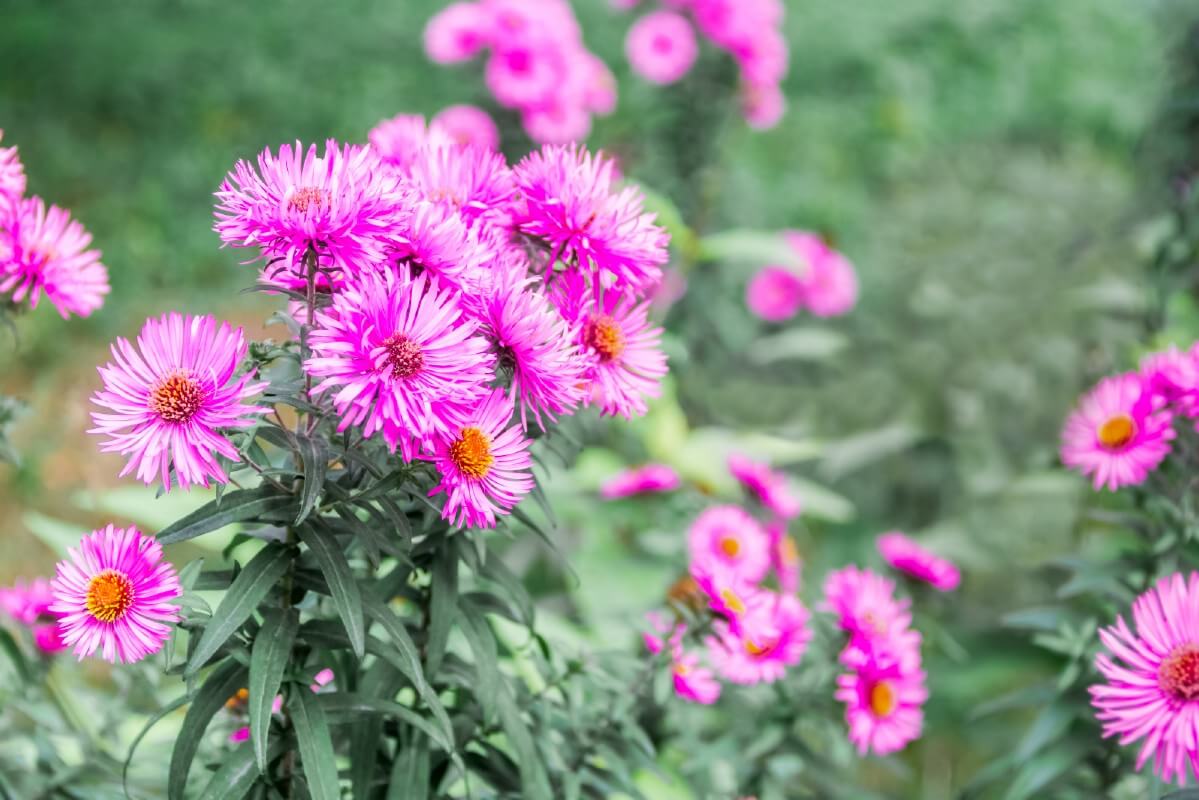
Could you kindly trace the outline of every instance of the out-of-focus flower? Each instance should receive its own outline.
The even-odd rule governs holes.
[[[907,599],[897,599],[894,594],[895,586],[893,581],[869,570],[850,565],[826,574],[822,609],[837,614],[839,626],[850,636],[848,650],[870,650],[875,645],[895,638],[909,629],[911,619]]]
[[[786,110],[786,98],[778,84],[755,85],[747,84],[742,87],[741,94],[742,113],[748,125],[756,130],[768,130],[777,126]]]
[[[479,53],[487,44],[489,16],[479,3],[471,2],[455,2],[438,12],[427,24],[424,34],[424,47],[431,61],[441,64],[449,64],[469,60]]]
[[[779,322],[793,317],[801,307],[803,294],[803,286],[800,276],[793,270],[779,266],[766,266],[757,272],[748,284],[746,294],[746,303],[751,312],[760,318],[770,322]]]
[[[23,167],[19,157],[18,148],[14,147],[0,147],[0,229],[8,228],[26,189],[26,179]],[[3,142],[3,130],[0,128],[0,142]]]
[[[430,124],[433,130],[439,131],[452,141],[460,145],[477,147],[485,150],[494,151],[499,150],[500,134],[495,122],[487,112],[477,106],[466,104],[459,104],[446,107],[435,115]]]
[[[697,517],[690,528],[688,541],[693,573],[727,570],[750,582],[760,581],[769,572],[771,560],[769,535],[751,515],[737,506],[725,505],[708,508]]]
[[[899,531],[892,531],[879,536],[876,543],[878,550],[886,562],[894,568],[931,585],[938,590],[944,592],[956,589],[960,581],[960,572],[953,563],[930,552]]]
[[[335,678],[335,672],[330,668],[325,668],[314,674],[313,682],[310,686],[311,691],[315,693],[319,692],[333,682]]]
[[[0,608],[15,621],[30,630],[35,646],[44,653],[53,654],[66,648],[57,630],[56,619],[50,610],[53,598],[50,582],[43,578],[38,578],[28,583],[19,580],[14,586],[0,588]]]
[[[693,28],[686,18],[675,12],[660,10],[645,15],[630,28],[625,43],[626,53],[633,70],[648,81],[663,85],[673,83],[685,76],[693,66],[698,55],[698,47]]]
[[[839,316],[849,312],[857,303],[858,289],[857,279],[852,265],[844,255],[830,247],[823,238],[813,233],[801,231],[789,231],[784,234],[790,246],[803,260],[807,268],[800,277],[801,289],[801,304],[816,316],[823,317]]]
[[[721,693],[721,685],[710,668],[701,665],[698,654],[684,651],[680,649],[675,655],[671,665],[673,685],[677,695],[693,702],[708,705],[717,701]]]
[[[856,746],[861,756],[871,751],[882,756],[899,751],[922,734],[923,706],[928,696],[925,674],[920,665],[918,633],[909,630],[907,638],[915,643],[895,653],[883,647],[865,651],[855,651],[848,661],[852,671],[837,678],[836,698],[845,703],[850,742]]]
[[[733,683],[750,684],[776,681],[784,676],[787,668],[799,662],[812,636],[808,623],[810,614],[797,597],[762,591],[755,595],[750,605],[741,617],[737,632],[725,622],[715,622],[716,635],[708,639],[709,657],[719,673]]]
[[[406,169],[412,159],[418,151],[427,146],[434,148],[451,145],[451,141],[441,128],[429,129],[423,116],[410,114],[399,114],[394,117],[380,121],[368,134],[371,149],[382,162],[395,168]]]
[[[639,467],[624,470],[604,482],[599,491],[601,497],[605,499],[617,499],[639,494],[665,492],[678,488],[680,480],[676,471],[668,465],[660,464],[646,464]]]
[[[782,593],[793,594],[799,591],[802,563],[794,541],[787,533],[785,522],[777,520],[766,526],[771,542],[772,565]]]
[[[740,619],[752,604],[756,596],[761,591],[752,580],[748,579],[735,570],[712,559],[693,561],[691,565],[692,575],[696,583],[708,599],[709,608],[714,612],[724,617],[733,633],[740,633]]]
[[[1142,378],[1144,390],[1154,397],[1170,404],[1177,404],[1176,410],[1189,416],[1195,416],[1199,409],[1199,343],[1189,350],[1181,353],[1174,345],[1163,351],[1147,355],[1141,362],[1139,372]]]
[[[741,454],[731,454],[728,458],[728,467],[731,474],[736,479],[762,503],[764,507],[784,520],[790,520],[799,515],[801,508],[800,500],[792,493],[787,484],[785,475],[771,469],[768,464],[754,461]]]

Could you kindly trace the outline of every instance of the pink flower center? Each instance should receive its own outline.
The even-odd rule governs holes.
[[[726,535],[720,539],[718,545],[722,553],[727,557],[731,559],[737,558],[741,549],[741,543],[737,538],[731,535]]]
[[[452,462],[461,474],[474,479],[481,479],[487,475],[495,459],[491,452],[489,439],[478,427],[466,427],[461,432],[460,436],[450,445],[449,454]]]
[[[403,334],[396,333],[383,342],[383,346],[387,352],[387,365],[390,367],[392,378],[411,378],[420,372],[424,365],[424,357],[420,344]]]
[[[1110,418],[1101,424],[1096,432],[1100,442],[1106,449],[1118,449],[1124,447],[1133,439],[1137,432],[1137,425],[1130,415],[1122,413]]]
[[[174,424],[182,424],[191,420],[204,403],[205,393],[199,382],[182,370],[170,374],[152,389],[149,399],[149,407],[163,421]]]
[[[528,53],[523,50],[513,50],[506,55],[506,62],[510,70],[514,73],[527,73],[530,69],[530,64],[531,60]]]
[[[619,326],[612,317],[605,315],[588,318],[583,330],[583,339],[585,344],[600,355],[601,361],[612,362],[619,358],[625,349],[625,337]]]
[[[303,213],[307,213],[314,204],[318,209],[326,207],[331,199],[328,191],[313,187],[301,187],[291,197],[288,203],[289,209]]]
[[[654,37],[652,44],[653,49],[660,54],[667,54],[671,52],[673,48],[673,40],[665,34],[661,34]]]
[[[86,606],[88,611],[96,620],[106,623],[112,623],[124,617],[133,603],[134,597],[133,585],[129,578],[122,573],[110,569],[102,572],[93,577],[88,586],[86,597]]]
[[[869,697],[870,709],[875,716],[882,718],[887,717],[893,713],[897,704],[896,692],[890,682],[884,680],[876,683],[870,688]]]
[[[1186,644],[1175,649],[1162,663],[1159,670],[1159,686],[1163,691],[1180,700],[1193,700],[1199,698],[1199,646],[1192,644]]]

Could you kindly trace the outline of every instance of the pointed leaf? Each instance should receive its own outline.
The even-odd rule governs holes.
[[[361,659],[365,652],[365,629],[361,593],[350,566],[339,543],[333,533],[326,528],[307,525],[300,528],[300,537],[312,552],[327,582],[332,599],[345,628],[355,655]]]
[[[241,742],[232,753],[224,756],[219,767],[213,774],[205,788],[196,800],[240,800],[249,793],[258,777],[258,773],[251,742]],[[268,760],[272,760],[280,755],[283,749],[283,742],[275,741],[267,754]]]
[[[306,519],[320,498],[324,487],[328,463],[328,451],[322,440],[301,435],[297,438],[299,453],[303,463],[303,482],[299,512],[294,524],[298,525]]]
[[[279,691],[285,669],[291,657],[292,648],[298,627],[298,614],[292,608],[284,611],[273,610],[265,615],[265,622],[255,638],[251,655],[248,690],[248,715],[255,760],[261,774],[266,774],[269,730],[274,699]]]
[[[163,545],[187,540],[234,523],[253,519],[266,512],[280,510],[295,503],[294,496],[281,494],[271,486],[228,492],[218,503],[215,499],[161,531],[156,537]]]
[[[228,659],[214,669],[197,693],[185,716],[173,749],[168,772],[168,797],[172,800],[182,800],[187,783],[189,769],[212,718],[238,690],[245,685],[246,669],[236,661]]]
[[[458,573],[458,561],[457,547],[453,538],[449,538],[436,554],[431,573],[430,623],[426,648],[426,670],[430,673],[435,673],[439,667],[447,646],[451,625],[457,613]]]
[[[386,800],[428,800],[429,794],[430,770],[429,755],[425,738],[415,735],[409,743],[401,744],[399,752],[394,763]]]
[[[340,800],[338,773],[332,741],[324,712],[316,695],[304,688],[290,694],[289,705],[292,723],[295,729],[299,747],[301,762],[313,800]]]

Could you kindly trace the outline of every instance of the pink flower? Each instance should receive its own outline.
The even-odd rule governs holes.
[[[419,150],[425,146],[438,147],[452,144],[440,128],[427,129],[424,117],[419,115],[402,114],[379,122],[368,134],[371,149],[382,162],[395,168],[406,169],[410,161]]]
[[[495,122],[487,112],[474,105],[460,104],[446,107],[432,118],[431,128],[440,131],[452,141],[460,145],[477,147],[489,151],[498,151],[500,142],[500,134]]]
[[[626,38],[626,54],[634,71],[650,82],[664,85],[676,82],[688,73],[694,64],[698,55],[698,47],[693,29],[688,21],[681,15],[670,11],[660,10],[646,14],[631,27]]]
[[[606,116],[614,111],[617,103],[617,83],[612,71],[602,59],[592,53],[584,51],[579,54],[579,62],[576,70],[581,80],[580,94],[583,106],[587,111]]]
[[[803,283],[799,275],[789,269],[779,266],[767,266],[758,271],[748,285],[746,293],[746,302],[751,312],[760,318],[770,322],[779,322],[793,317],[801,307],[803,296]]]
[[[481,51],[487,40],[488,15],[480,4],[472,2],[455,2],[438,12],[428,23],[424,32],[424,44],[427,55],[434,63],[449,64],[469,60]]]
[[[667,621],[662,614],[656,611],[646,613],[646,618],[650,625],[651,630],[642,634],[644,643],[651,654],[659,654],[668,642],[673,649],[679,645],[687,627],[683,621]]]
[[[788,488],[785,474],[773,471],[766,463],[756,462],[741,454],[731,454],[728,458],[728,466],[731,474],[770,511],[785,520],[790,520],[799,515],[801,508],[800,500]]]
[[[723,569],[733,572],[746,581],[757,582],[766,576],[770,568],[771,559],[769,535],[753,517],[737,506],[726,505],[708,508],[695,519],[688,534],[689,551],[694,573],[698,569],[712,571]]]
[[[671,667],[674,690],[678,696],[696,703],[708,705],[717,701],[721,693],[721,687],[712,670],[701,665],[697,654],[684,651],[680,649],[674,655]]]
[[[450,431],[449,404],[469,405],[485,394],[494,362],[485,339],[476,335],[478,323],[464,318],[451,290],[434,285],[423,275],[411,279],[388,272],[381,275],[369,275],[334,295],[331,307],[318,313],[310,339],[313,355],[305,364],[305,371],[320,380],[313,394],[330,394],[341,419],[338,430],[361,424],[367,437],[380,431],[393,453],[398,445],[406,461],[415,458],[422,445],[431,443],[436,433]]]
[[[801,278],[801,303],[813,314],[820,317],[840,316],[851,310],[857,302],[858,287],[856,275],[850,262],[840,253],[832,249],[819,235],[801,231],[789,231],[784,234],[792,248],[805,262],[807,269]]]
[[[467,224],[481,218],[488,222],[503,223],[507,221],[509,204],[515,190],[511,171],[500,153],[472,146],[438,147],[428,146],[411,155],[406,165],[406,173],[411,183],[428,201],[457,214]]]
[[[1184,353],[1173,346],[1164,351],[1147,355],[1141,362],[1139,373],[1142,377],[1144,390],[1168,403],[1179,403],[1178,409],[1189,416],[1194,416],[1196,411],[1196,395],[1199,391],[1199,344]]]
[[[638,494],[667,492],[678,488],[680,480],[676,471],[668,465],[660,464],[646,464],[641,466],[624,470],[604,482],[599,491],[601,497],[608,500],[623,498]]]
[[[529,441],[523,438],[520,427],[508,424],[513,415],[513,403],[498,387],[467,413],[457,415],[446,434],[436,440],[433,460],[441,474],[441,482],[430,491],[430,496],[444,492],[448,495],[441,515],[460,527],[494,528],[497,516],[506,515],[533,487]]]
[[[787,533],[785,523],[776,520],[766,527],[771,540],[771,550],[772,566],[782,592],[789,594],[798,593],[800,583],[802,563],[794,541]]]
[[[249,740],[251,735],[251,731],[249,726],[243,726],[231,732],[227,740],[231,743],[236,744]]]
[[[923,723],[923,705],[927,699],[926,676],[920,665],[918,633],[911,631],[910,636],[916,647],[894,652],[879,647],[870,651],[856,651],[850,661],[852,672],[838,676],[835,697],[846,704],[846,719],[849,729],[849,739],[857,748],[860,756],[872,751],[880,756],[896,752],[920,736]]]
[[[1139,484],[1162,462],[1171,449],[1170,441],[1175,437],[1171,413],[1166,410],[1154,411],[1151,395],[1140,376],[1133,372],[1103,379],[1085,396],[1067,419],[1062,433],[1061,456],[1063,464],[1093,478],[1094,489],[1105,487],[1113,491],[1122,486]]]
[[[916,542],[898,531],[892,531],[879,536],[876,543],[880,554],[890,566],[928,584],[943,592],[955,590],[960,582],[960,572],[953,563],[937,556],[922,547]]]
[[[635,291],[648,291],[661,280],[661,267],[668,259],[669,234],[654,223],[654,215],[643,212],[644,194],[634,185],[617,191],[611,186],[617,175],[614,162],[601,155],[592,155],[580,147],[546,146],[525,158],[515,169],[516,182],[524,203],[514,222],[521,233],[543,240],[557,257],[600,280],[606,275],[611,277],[615,289],[629,288]]]
[[[0,147],[0,229],[8,227],[12,218],[15,214],[26,189],[26,179],[23,166],[20,160],[17,146],[11,147]],[[3,130],[0,128],[0,141],[3,141]]]
[[[849,634],[849,650],[869,650],[878,643],[896,639],[910,628],[911,618],[907,600],[897,600],[894,595],[895,583],[869,570],[850,565],[827,574],[824,587],[825,598],[821,608],[837,615],[840,628]]]
[[[104,296],[110,291],[107,268],[100,262],[101,252],[89,248],[93,237],[66,211],[51,204],[48,210],[41,198],[31,197],[15,204],[7,230],[0,230],[0,294],[8,293],[12,303],[27,301],[35,309],[43,295],[65,320],[71,313],[85,318],[102,305]]]
[[[1103,737],[1119,736],[1119,744],[1126,746],[1142,740],[1135,764],[1138,770],[1152,758],[1154,771],[1165,781],[1185,785],[1191,773],[1199,779],[1199,743],[1196,739],[1196,714],[1199,710],[1199,575],[1193,572],[1186,576],[1177,573],[1162,579],[1133,602],[1132,610],[1135,632],[1128,627],[1121,615],[1114,626],[1099,629],[1099,638],[1107,652],[1099,652],[1094,664],[1105,680],[1089,689],[1098,720],[1103,724]]]
[[[325,668],[314,674],[313,683],[309,686],[312,692],[317,693],[333,682],[335,678],[335,672],[330,668]]]
[[[419,201],[412,204],[402,222],[394,230],[399,240],[389,254],[389,261],[407,268],[399,270],[402,275],[423,275],[429,278],[430,283],[442,289],[463,288],[472,274],[482,269],[492,255],[480,242],[476,231],[470,230],[460,214],[451,206]]]
[[[508,108],[519,109],[534,107],[547,103],[553,98],[566,67],[562,52],[550,42],[518,40],[506,43],[500,48],[494,49],[486,64],[484,76],[488,88],[500,104]]]
[[[23,581],[18,581],[13,586],[0,588],[0,608],[15,621],[25,626],[31,626],[41,618],[49,616],[49,608],[53,600],[50,582],[43,578],[38,578],[27,584]]]
[[[56,624],[40,624],[32,627],[33,640],[36,647],[45,654],[53,654],[68,648],[61,635]]]
[[[138,661],[159,651],[171,632],[170,623],[178,620],[179,606],[170,602],[182,594],[177,575],[171,564],[162,560],[162,545],[134,528],[116,528],[111,524],[84,537],[78,549],[69,549],[67,559],[58,563],[56,576],[51,583],[54,600],[50,610],[59,616],[59,631],[65,644],[73,647],[76,655],[81,659],[99,650],[106,661],[129,663]]]
[[[282,259],[282,266],[306,281],[300,262],[310,248],[317,252],[321,265],[353,275],[383,260],[388,247],[395,243],[393,229],[407,201],[394,173],[385,167],[373,149],[327,141],[324,155],[318,155],[314,144],[305,153],[300,144],[280,146],[277,158],[268,148],[258,157],[257,170],[248,161],[239,161],[218,190],[215,229],[224,244],[234,247],[258,247],[267,261]]]
[[[784,676],[787,667],[799,663],[812,635],[808,625],[809,614],[797,597],[763,591],[754,596],[752,603],[741,617],[738,631],[734,632],[731,626],[722,622],[715,623],[716,635],[707,640],[709,656],[721,675],[734,683],[747,684],[776,681]]]
[[[590,133],[592,124],[591,115],[584,107],[574,103],[562,102],[556,99],[545,104],[525,110],[522,115],[522,124],[533,141],[544,144],[563,145],[585,141]]]
[[[713,559],[692,560],[690,567],[691,575],[700,589],[709,600],[709,608],[715,613],[725,618],[732,633],[739,634],[742,617],[761,592],[753,580],[747,578],[734,568]]]
[[[219,327],[212,316],[195,317],[172,313],[157,319],[148,319],[138,336],[136,349],[122,337],[110,348],[114,360],[99,370],[104,388],[93,395],[92,402],[104,410],[91,413],[95,427],[88,432],[106,437],[100,450],[130,456],[121,476],[134,472],[147,485],[159,478],[167,492],[172,487],[171,468],[178,486],[207,485],[209,478],[224,484],[228,479],[217,455],[239,463],[240,455],[223,431],[252,426],[251,415],[264,413],[267,409],[247,404],[248,399],[260,392],[264,384],[253,383],[251,374],[235,375],[248,350],[242,330],[222,322]]]

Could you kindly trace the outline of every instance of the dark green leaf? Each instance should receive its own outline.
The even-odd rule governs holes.
[[[300,758],[313,800],[340,800],[338,773],[333,746],[326,718],[317,695],[304,688],[290,694],[289,705],[292,723],[295,729],[300,753]]]
[[[458,558],[456,542],[453,537],[448,537],[437,553],[431,571],[430,623],[426,648],[426,671],[434,674],[439,667],[447,646],[451,626],[457,613],[458,575]]]
[[[361,592],[341,547],[336,538],[327,528],[310,525],[300,527],[300,537],[312,552],[328,584],[330,595],[346,629],[353,651],[360,658],[365,654],[365,630]]]
[[[444,731],[427,719],[408,707],[394,701],[338,692],[328,694],[318,695],[322,707],[326,712],[331,723],[353,723],[365,714],[379,715],[396,719],[404,722],[419,730],[450,754],[454,751],[453,740],[446,738]]]
[[[156,538],[165,545],[187,540],[218,529],[230,524],[254,519],[265,512],[286,508],[295,502],[294,496],[280,494],[270,486],[229,492],[218,502],[214,500],[174,523],[159,533]]]
[[[474,656],[476,677],[476,692],[488,722],[493,722],[499,712],[498,699],[500,674],[495,638],[481,610],[464,600],[461,605],[461,628]]]
[[[258,776],[254,754],[250,742],[242,742],[232,753],[226,754],[197,800],[240,800],[249,793]],[[275,741],[266,755],[269,760],[277,758],[283,750],[283,742]]]
[[[297,438],[299,452],[303,463],[303,483],[300,506],[295,522],[297,526],[304,521],[320,499],[325,482],[328,463],[328,455],[325,445],[321,440],[302,435]]]
[[[291,657],[292,647],[298,627],[298,613],[291,609],[282,611],[272,610],[266,614],[264,623],[254,641],[250,662],[248,691],[249,695],[247,708],[254,754],[259,771],[265,774],[267,766],[268,740],[273,701],[279,690],[285,669]]]
[[[369,797],[377,771],[384,719],[382,715],[360,715],[350,731],[351,797]],[[374,699],[391,700],[406,683],[399,671],[386,661],[380,659],[375,661],[362,677],[357,688],[361,696]],[[324,706],[331,723],[337,722],[329,707]],[[341,692],[323,697],[345,697]]]
[[[141,741],[158,722],[192,700],[195,693],[189,693],[173,700],[150,717],[130,745],[128,753],[122,767],[122,786],[125,793],[129,797],[128,776],[128,771],[138,747]]]
[[[501,690],[497,693],[498,709],[501,727],[515,751],[515,759],[520,769],[522,789],[521,797],[527,800],[553,800],[548,778],[531,733],[518,708],[507,684],[501,684]]]
[[[427,800],[429,796],[430,768],[426,739],[417,735],[409,742],[401,745],[392,770],[387,796],[387,800]]]
[[[24,655],[14,638],[6,629],[0,628],[0,647],[11,662],[22,683],[28,682],[30,678],[30,671]]]
[[[182,800],[187,783],[189,769],[211,719],[237,691],[245,685],[246,669],[236,661],[228,659],[214,669],[197,693],[184,719],[173,749],[168,774],[168,797],[172,800]]]

